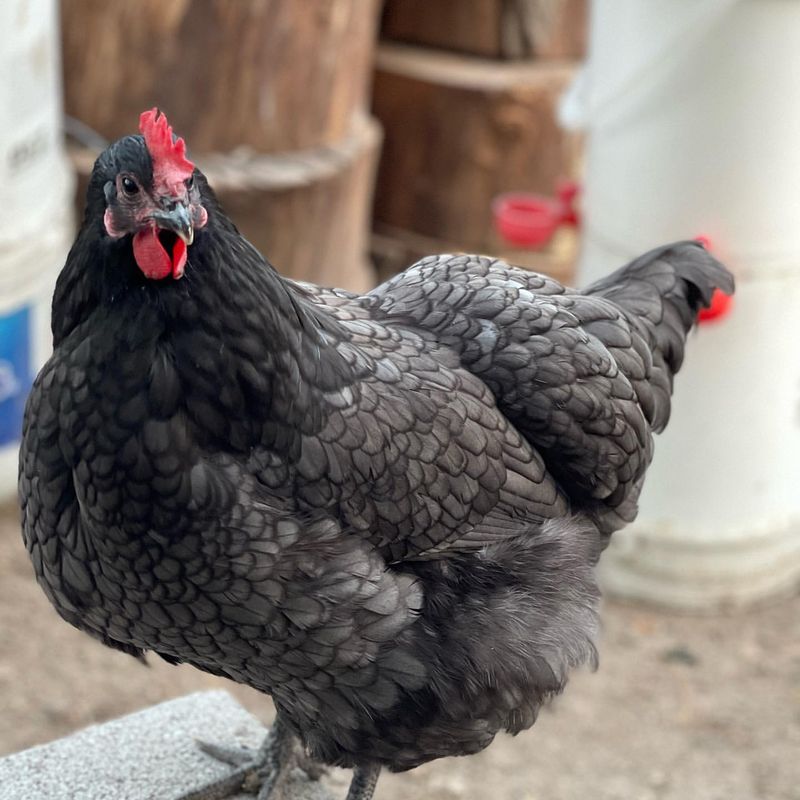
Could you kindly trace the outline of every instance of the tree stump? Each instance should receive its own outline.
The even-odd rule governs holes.
[[[574,74],[573,66],[559,62],[510,62],[489,61],[403,45],[381,44],[378,54],[374,90],[374,112],[384,126],[385,144],[379,172],[375,205],[376,223],[458,244],[460,249],[495,252],[501,245],[493,229],[491,205],[494,196],[506,191],[523,190],[551,194],[558,179],[577,173],[578,141],[560,128],[556,119],[556,102]]]
[[[435,0],[386,0],[382,22],[382,37],[387,40],[457,51],[489,58],[502,59],[529,58],[580,59],[585,51],[587,32],[587,0]]]
[[[228,151],[243,145],[260,152],[279,152],[334,144],[350,133],[352,115],[365,108],[377,25],[378,0],[314,0],[313,4],[291,0],[134,0],[62,0],[63,51],[65,68],[65,111],[112,140],[126,134],[143,109],[157,105],[166,111],[175,130],[180,132],[195,152]]]

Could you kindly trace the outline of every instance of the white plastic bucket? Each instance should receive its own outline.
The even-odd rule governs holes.
[[[589,66],[566,105],[566,117],[583,121],[589,132],[585,202],[585,243],[579,267],[582,282],[589,282],[656,244],[707,234],[716,252],[737,274],[737,294],[732,312],[726,319],[703,327],[690,339],[686,364],[676,380],[673,415],[666,433],[659,437],[635,524],[615,537],[601,567],[606,586],[614,593],[689,609],[710,609],[744,604],[794,589],[800,582],[800,364],[796,343],[800,306],[800,12],[797,0],[594,0]]]
[[[53,286],[72,239],[73,178],[64,154],[62,142],[60,60],[58,45],[57,9],[55,0],[4,0],[0,5],[0,200],[0,384],[0,498],[12,496],[16,486],[18,442],[25,398],[35,373],[49,354],[51,345],[49,315]]]

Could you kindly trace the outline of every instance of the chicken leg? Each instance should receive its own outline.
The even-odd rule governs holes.
[[[346,800],[372,800],[375,789],[381,770],[380,765],[374,764],[364,766],[355,766],[354,772],[348,792]]]
[[[242,791],[255,794],[258,800],[267,800],[278,781],[293,762],[292,754],[294,741],[294,736],[278,716],[259,749],[254,752],[245,748],[232,748],[204,742],[197,742],[201,750],[216,759],[229,764],[235,768],[231,773],[181,796],[178,800],[222,800]]]
[[[231,773],[198,789],[181,796],[178,800],[224,800],[239,792],[253,793],[257,800],[270,800],[274,789],[297,762],[295,755],[295,737],[278,715],[260,748],[255,752],[245,748],[232,748],[204,742],[198,743],[203,752],[234,767]],[[381,769],[380,765],[371,764],[364,766],[355,766],[346,800],[372,800]],[[301,764],[312,778],[319,778],[318,774],[311,775],[314,770],[309,770],[306,764]]]

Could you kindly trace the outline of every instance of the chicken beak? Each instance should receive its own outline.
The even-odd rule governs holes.
[[[152,214],[152,219],[160,228],[172,231],[184,241],[187,246],[193,244],[194,234],[194,225],[187,206],[179,202],[171,210],[165,211],[157,211]]]

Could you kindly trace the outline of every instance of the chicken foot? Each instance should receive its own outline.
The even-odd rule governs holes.
[[[278,781],[293,762],[293,753],[294,737],[278,716],[259,749],[255,752],[247,748],[228,747],[200,741],[198,745],[203,752],[234,767],[232,772],[198,789],[182,795],[178,800],[224,800],[242,791],[255,794],[258,800],[267,800]]]
[[[256,794],[256,800],[269,800],[280,779],[295,765],[301,766],[312,779],[318,779],[323,771],[319,765],[304,762],[299,764],[296,756],[295,737],[278,717],[258,750],[254,752],[247,748],[228,747],[206,742],[197,742],[201,750],[216,759],[236,767],[231,773],[204,786],[181,796],[178,800],[224,800],[240,792]],[[346,800],[372,800],[381,769],[379,765],[355,766]]]

